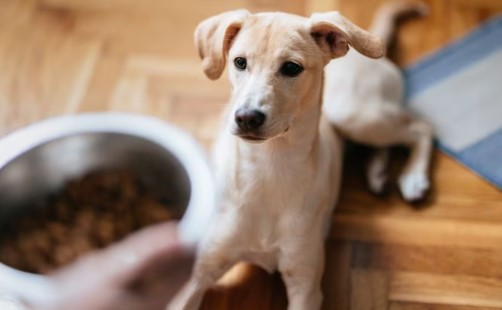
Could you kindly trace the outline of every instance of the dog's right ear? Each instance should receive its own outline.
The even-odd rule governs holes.
[[[236,10],[223,13],[209,18],[200,23],[197,27],[195,33],[195,44],[202,62],[202,66],[205,73],[210,79],[214,80],[219,78],[224,70],[227,54],[235,37],[241,29],[244,19],[251,14],[246,10]]]

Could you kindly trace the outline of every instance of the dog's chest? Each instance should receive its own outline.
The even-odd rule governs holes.
[[[241,165],[237,168],[233,179],[227,180],[230,182],[226,186],[232,193],[229,197],[234,205],[239,208],[247,209],[251,212],[258,212],[273,215],[289,209],[291,212],[302,205],[309,187],[310,174],[308,162],[296,162],[292,159],[276,158],[271,156],[262,161],[258,160],[252,161],[242,161]]]
[[[307,223],[319,207],[316,201],[312,169],[309,162],[298,160],[293,156],[288,158],[271,156],[265,157],[260,155],[255,158],[251,157],[239,158],[239,162],[233,162],[231,158],[226,161],[227,165],[220,168],[224,170],[220,175],[220,185],[222,189],[222,207],[219,218],[226,227],[230,227],[229,233],[238,234],[241,244],[245,244],[248,251],[255,252],[270,251],[277,247],[282,242],[284,237],[290,235],[290,231],[296,229],[303,223]],[[305,208],[305,203],[309,203],[309,208]]]

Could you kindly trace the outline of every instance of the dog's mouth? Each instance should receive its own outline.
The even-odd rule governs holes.
[[[258,132],[253,131],[249,131],[243,132],[245,131],[239,131],[233,132],[234,135],[238,137],[247,142],[254,143],[259,143],[276,138],[277,137],[281,136],[289,131],[290,127],[288,126],[282,133],[276,136],[270,137],[266,137]]]
[[[245,141],[255,143],[259,143],[264,141],[267,140],[265,137],[263,137],[259,134],[253,131],[245,131],[247,132],[241,131],[239,131],[232,133]]]
[[[265,138],[261,138],[253,135],[239,135],[239,137],[243,139],[243,140],[255,142],[265,141],[266,140]]]

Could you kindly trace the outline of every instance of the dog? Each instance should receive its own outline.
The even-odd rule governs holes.
[[[406,201],[415,202],[423,199],[430,187],[430,182],[428,174],[433,143],[433,128],[427,121],[412,114],[402,106],[404,85],[401,73],[398,67],[386,58],[375,60],[369,59],[351,49],[346,56],[327,65],[325,72],[324,113],[346,139],[378,148],[370,159],[366,170],[367,182],[371,191],[378,194],[383,191],[388,178],[386,170],[389,159],[389,146],[401,144],[411,147],[411,154],[398,180],[401,193]],[[399,18],[414,15],[426,15],[428,6],[420,3],[403,1],[385,3],[377,12],[370,32],[380,38],[386,46],[390,45],[394,31],[394,26]]]
[[[236,10],[211,17],[199,24],[195,32],[195,40],[205,74],[211,79],[219,79],[227,65],[232,89],[230,101],[224,113],[221,131],[213,149],[219,202],[214,223],[199,246],[197,259],[190,279],[166,309],[198,309],[204,294],[226,271],[239,261],[246,261],[258,265],[270,272],[277,270],[281,273],[287,289],[289,309],[308,310],[320,309],[322,301],[321,282],[324,266],[324,241],[340,189],[343,152],[343,138],[333,126],[335,118],[328,118],[323,111],[331,102],[323,101],[324,69],[331,60],[346,55],[350,46],[364,57],[378,59],[385,55],[385,47],[378,37],[358,27],[337,12],[315,14],[308,18],[279,12],[252,14],[245,10]]]

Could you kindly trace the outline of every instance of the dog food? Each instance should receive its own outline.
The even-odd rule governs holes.
[[[155,195],[144,188],[132,172],[128,171],[111,171],[89,174],[81,179],[69,182],[62,191],[44,201],[32,212],[19,217],[3,228],[0,237],[0,262],[20,270],[36,273],[45,274],[72,262],[85,253],[93,250],[102,248],[125,237],[132,232],[146,226],[156,223],[181,218],[175,211],[180,209],[171,201],[161,201]]]

